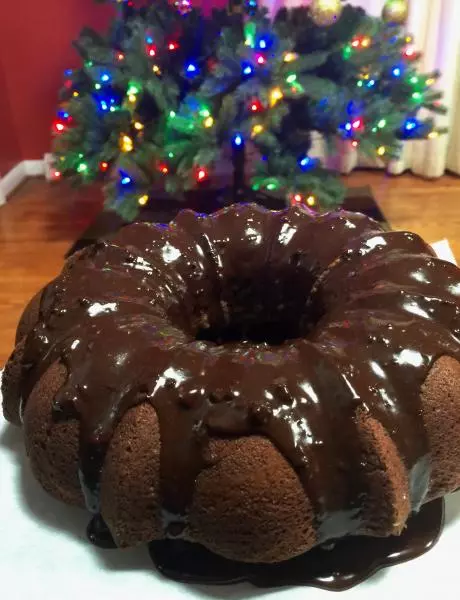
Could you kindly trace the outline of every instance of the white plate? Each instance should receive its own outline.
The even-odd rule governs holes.
[[[163,578],[154,570],[145,547],[127,550],[102,550],[90,545],[85,536],[88,517],[84,511],[64,505],[50,498],[33,478],[25,455],[21,430],[7,424],[2,420],[0,424],[0,598],[7,600],[163,600],[254,599],[265,596],[270,600],[330,600],[335,593],[311,588],[289,588],[278,590],[261,590],[245,584],[220,587],[179,584]],[[413,561],[381,571],[365,582],[339,595],[342,600],[426,600],[458,600],[460,596],[459,574],[460,570],[460,492],[449,497],[446,502],[446,524],[440,540],[432,551]],[[435,248],[445,260],[453,260],[448,244],[443,243]]]

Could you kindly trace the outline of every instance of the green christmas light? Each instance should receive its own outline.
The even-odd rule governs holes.
[[[255,47],[256,25],[254,22],[248,21],[244,26],[245,45],[250,47],[253,48]]]
[[[79,173],[83,173],[87,171],[88,167],[85,163],[80,163],[77,168],[77,170]]]
[[[128,88],[127,92],[127,95],[135,95],[139,93],[140,91],[139,87],[135,84],[131,83]]]
[[[176,112],[172,110],[169,113],[169,117],[172,119],[176,117]]]
[[[381,119],[378,123],[378,128],[380,128],[381,129],[385,127],[387,123],[386,119]]]
[[[348,60],[351,56],[353,52],[352,47],[349,45],[348,45],[344,47],[343,52],[343,58],[346,60]]]
[[[286,82],[290,84],[294,83],[297,79],[297,75],[295,74],[291,74],[286,78]]]

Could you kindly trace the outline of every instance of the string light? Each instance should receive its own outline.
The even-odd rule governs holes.
[[[297,79],[297,75],[295,74],[289,74],[286,78],[286,82],[290,84],[294,83]]]
[[[265,50],[267,47],[267,41],[263,38],[261,38],[258,43],[258,47],[261,49]]]
[[[313,195],[311,195],[307,197],[306,202],[309,207],[311,207],[315,206],[316,202],[316,197]]]
[[[208,174],[207,170],[203,167],[199,167],[196,174],[196,178],[198,182],[203,182],[208,178]]]
[[[108,162],[104,161],[102,161],[99,166],[100,171],[105,172],[108,170],[109,166]]]
[[[121,184],[124,186],[125,186],[129,185],[132,181],[131,177],[127,175],[123,175],[121,180]]]
[[[97,83],[94,86],[94,87],[96,90],[100,90],[102,88],[101,84]]]
[[[353,140],[351,144],[353,148],[357,148],[359,144],[357,140]]]
[[[77,98],[80,95],[78,91],[74,91],[73,93],[73,97]]]
[[[86,172],[88,168],[86,164],[87,163],[80,163],[77,168],[77,171],[80,173],[84,173]]]
[[[299,160],[299,165],[301,168],[301,169],[305,171],[312,167],[314,163],[310,157],[306,156]]]
[[[359,130],[363,128],[363,122],[361,118],[356,118],[352,123],[352,128],[356,130]]]
[[[202,108],[199,113],[201,117],[207,118],[211,116],[210,110],[206,108]]]
[[[429,139],[434,139],[438,137],[439,137],[439,132],[435,131],[433,131],[429,133],[428,136]]]
[[[127,135],[122,134],[120,143],[120,147],[122,151],[128,153],[134,150],[134,146],[132,138]]]
[[[172,110],[169,113],[169,117],[172,119],[176,117],[176,112]]]
[[[53,178],[56,180],[60,179],[62,174],[60,171],[56,170],[54,170],[53,173]]]
[[[266,60],[264,56],[260,55],[258,55],[257,59],[256,59],[258,64],[261,65],[265,64],[266,62]]]
[[[111,77],[109,73],[106,72],[102,74],[100,79],[101,79],[102,82],[106,83],[110,81]]]
[[[348,60],[351,56],[353,52],[351,45],[346,45],[343,50],[343,56],[344,60]]]
[[[232,142],[235,147],[242,147],[240,146],[244,145],[244,140],[241,134],[238,133],[234,135],[233,138]]]
[[[149,199],[149,196],[147,195],[142,195],[138,200],[138,204],[142,206],[146,205]]]
[[[169,173],[169,169],[166,163],[160,163],[158,166],[158,170],[164,175],[166,175]]]
[[[402,72],[400,67],[394,67],[392,71],[393,76],[396,77],[400,77]]]
[[[414,130],[417,126],[418,125],[418,121],[415,119],[407,119],[405,123],[405,127],[406,131],[410,131]]]
[[[134,95],[138,94],[140,90],[138,86],[135,84],[130,84],[127,90],[127,94],[130,95]]]
[[[422,100],[423,98],[422,94],[419,92],[415,92],[412,94],[412,98],[416,101],[418,102]]]
[[[251,102],[250,106],[250,110],[254,113],[259,112],[263,109],[263,107],[259,99],[255,99]]]
[[[382,129],[386,126],[387,122],[386,119],[381,119],[378,123],[378,125],[377,123],[378,128]]]
[[[242,73],[246,76],[249,76],[253,74],[253,66],[248,63],[243,63]]]
[[[377,154],[380,156],[384,156],[386,152],[386,148],[384,146],[380,146],[377,151]]]
[[[272,90],[270,94],[270,105],[273,107],[277,102],[283,98],[283,94],[280,88],[278,87]]]
[[[213,117],[209,116],[209,117],[205,119],[204,124],[205,127],[208,128],[212,127],[214,123],[214,121]]]
[[[276,183],[270,182],[266,187],[267,190],[270,191],[274,191],[279,188],[278,187]]]
[[[426,85],[428,86],[432,86],[435,82],[435,79],[433,78],[428,78],[426,81]]]
[[[170,51],[174,51],[178,49],[179,48],[179,44],[175,42],[170,42],[168,45],[168,50]]]
[[[54,128],[57,133],[61,133],[63,132],[65,128],[65,124],[60,121],[56,121],[54,124]]]
[[[189,63],[186,67],[185,71],[188,76],[193,77],[198,73],[198,69],[196,65],[193,63]]]
[[[152,57],[156,56],[156,48],[157,47],[153,46],[149,48],[148,49],[148,54],[151,58]]]
[[[152,70],[155,74],[161,74],[161,70],[158,65],[154,64],[156,65],[153,65]]]
[[[252,134],[252,137],[254,137],[264,131],[264,127],[260,124],[257,124],[253,126],[251,134]]]
[[[293,202],[293,203],[297,203],[297,204],[302,202],[303,200],[303,196],[301,194],[297,193],[295,194],[294,194],[292,198]]]
[[[123,61],[125,57],[125,55],[121,52],[120,51],[117,55],[118,62],[119,61]]]
[[[294,61],[298,58],[298,55],[296,53],[292,52],[287,52],[284,56],[284,62],[288,63]]]

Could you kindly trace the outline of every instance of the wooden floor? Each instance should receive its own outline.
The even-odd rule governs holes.
[[[82,191],[71,190],[64,184],[48,184],[40,179],[28,181],[0,210],[0,368],[12,350],[16,324],[23,308],[30,297],[61,270],[65,251],[95,217],[103,204],[98,190]],[[460,178],[448,176],[434,182],[421,180],[408,175],[395,178],[372,172],[357,172],[346,178],[346,183],[351,186],[371,184],[379,203],[393,228],[411,230],[420,234],[429,242],[448,237],[456,256],[460,260]]]

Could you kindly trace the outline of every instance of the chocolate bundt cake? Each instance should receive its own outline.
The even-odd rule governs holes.
[[[376,222],[360,214],[341,212],[316,215],[299,206],[276,212],[253,205],[235,205],[208,216],[183,210],[169,225],[135,224],[69,258],[61,274],[30,302],[18,327],[16,349],[6,366],[3,381],[4,414],[11,423],[23,424],[26,447],[34,474],[48,493],[65,502],[85,506],[96,516],[92,533],[103,520],[119,547],[169,538],[193,541],[226,558],[246,562],[273,563],[292,558],[328,540],[351,535],[384,536],[401,533],[411,512],[460,487],[460,269],[435,257],[430,247],[414,233],[383,231]]]

